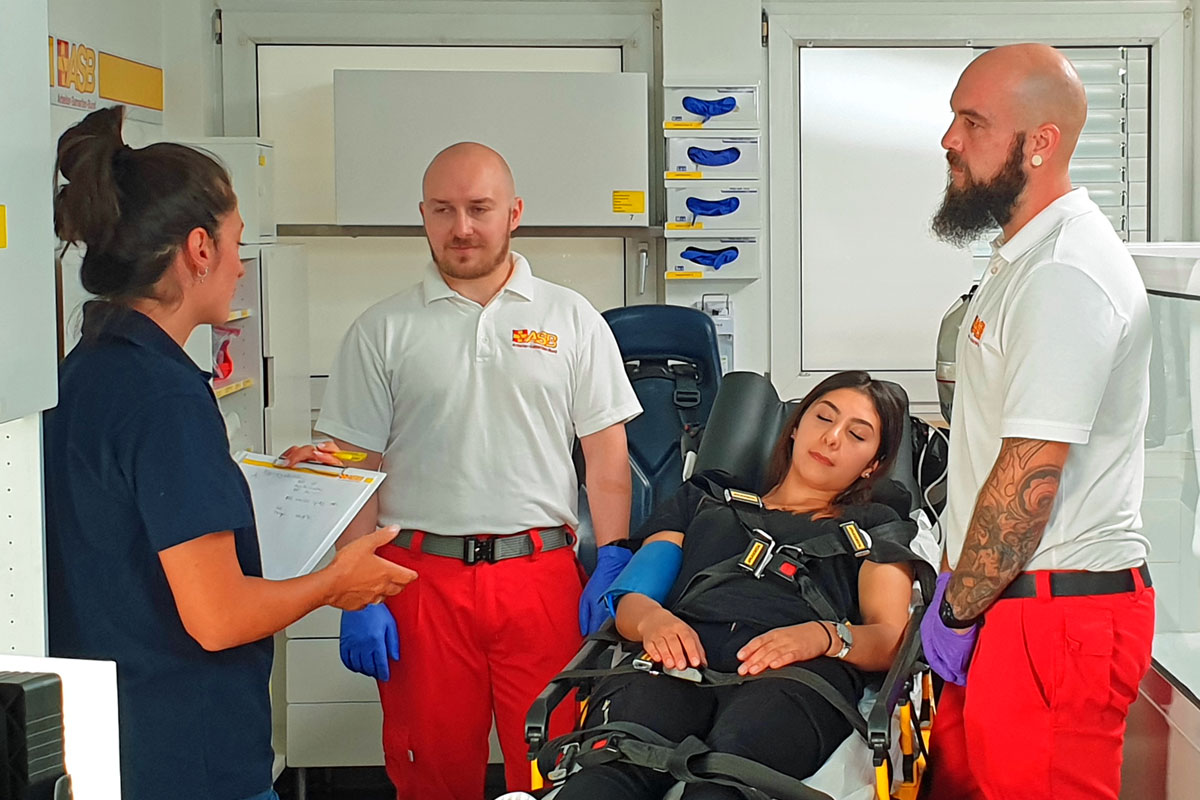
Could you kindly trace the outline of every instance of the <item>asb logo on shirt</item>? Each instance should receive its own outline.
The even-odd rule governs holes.
[[[974,344],[979,344],[986,327],[986,323],[978,316],[976,316],[971,326],[969,338]]]
[[[512,343],[514,347],[530,349],[537,349],[549,352],[557,352],[558,340],[558,335],[548,332],[525,329],[513,329],[512,334]]]

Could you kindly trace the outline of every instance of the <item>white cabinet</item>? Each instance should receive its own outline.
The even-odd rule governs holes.
[[[644,73],[352,70],[334,71],[334,143],[337,222],[342,225],[420,225],[421,176],[428,162],[449,143],[477,140],[497,150],[508,161],[525,204],[524,226],[645,226],[648,222],[647,192],[649,175],[647,77]]]
[[[214,154],[229,172],[245,226],[242,241],[248,243],[269,243],[276,241],[276,225],[273,194],[274,178],[274,148],[272,142],[252,137],[212,137],[177,142]]]
[[[303,247],[290,245],[243,246],[241,253],[245,274],[238,286],[227,322],[212,327],[213,385],[229,435],[231,449],[273,453],[309,440],[308,339],[307,264]]]
[[[18,419],[54,406],[57,401],[57,378],[54,265],[50,175],[54,152],[46,90],[46,3],[27,0],[4,4],[4,18],[0,28],[0,107],[6,109],[0,131],[0,224],[0,377],[0,422]],[[28,73],[39,64],[42,68],[41,81],[32,79]]]

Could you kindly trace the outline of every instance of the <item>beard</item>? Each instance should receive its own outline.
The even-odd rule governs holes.
[[[462,280],[474,280],[490,274],[504,265],[508,261],[511,244],[511,232],[502,239],[495,248],[489,249],[480,248],[469,253],[465,259],[457,258],[449,248],[460,246],[477,246],[482,244],[475,240],[451,240],[444,250],[439,254],[430,242],[431,255],[439,271],[453,279]]]
[[[943,202],[933,218],[931,228],[937,238],[956,247],[965,247],[995,227],[1002,227],[1011,220],[1016,203],[1027,182],[1027,176],[1023,168],[1024,133],[1018,133],[1014,138],[1008,158],[995,177],[987,182],[976,182],[954,152],[948,152],[947,158],[952,165],[962,167],[965,181],[963,186],[955,187],[952,175],[948,181]]]

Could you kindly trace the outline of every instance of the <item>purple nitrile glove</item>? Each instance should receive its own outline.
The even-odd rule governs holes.
[[[632,558],[632,551],[618,545],[606,545],[597,549],[597,558],[595,567],[589,580],[582,593],[579,608],[579,623],[581,634],[587,636],[597,631],[610,616],[608,608],[602,601],[603,594],[622,571]]]
[[[952,573],[946,571],[938,576],[935,592],[921,622],[921,636],[926,660],[934,671],[947,681],[962,686],[966,685],[968,667],[973,653],[978,633],[978,624],[960,631],[948,628],[941,619],[940,609]]]
[[[387,682],[390,677],[389,661],[397,661],[399,657],[399,637],[394,617],[386,605],[380,603],[367,606],[357,611],[342,611],[339,648],[342,662],[348,669]]]

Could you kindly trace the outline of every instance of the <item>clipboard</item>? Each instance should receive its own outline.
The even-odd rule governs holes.
[[[310,573],[386,477],[385,472],[311,464],[290,469],[276,464],[274,457],[242,451],[234,456],[248,483],[252,497],[264,579],[279,580],[294,578]]]

